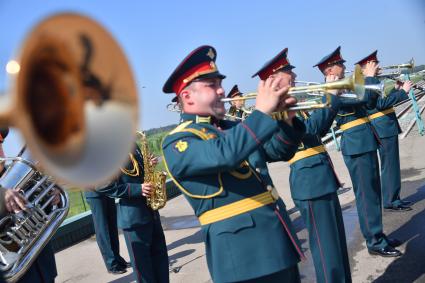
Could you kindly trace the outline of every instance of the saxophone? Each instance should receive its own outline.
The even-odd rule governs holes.
[[[145,133],[140,131],[136,133],[139,135],[140,139],[141,153],[142,151],[144,166],[144,183],[152,183],[154,186],[154,191],[150,197],[146,197],[147,201],[147,205],[151,207],[153,210],[157,210],[165,206],[167,200],[166,185],[166,173],[161,171],[156,171],[154,166],[151,164],[150,159],[151,153],[148,146],[148,142]]]

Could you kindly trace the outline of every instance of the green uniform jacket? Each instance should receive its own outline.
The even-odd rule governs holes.
[[[97,192],[111,197],[119,199],[119,205],[117,206],[118,214],[118,226],[122,229],[128,229],[148,223],[152,220],[153,211],[147,206],[146,199],[142,194],[141,185],[144,179],[144,175],[143,158],[137,146],[133,153],[133,154],[140,168],[140,172],[139,176],[130,176],[123,173],[109,184],[102,188],[98,188]],[[131,162],[127,164],[126,169],[129,170],[133,169],[133,165]]]
[[[333,170],[330,158],[326,152],[299,160],[290,165],[290,184],[292,199],[305,200],[316,198],[336,191],[339,186],[339,182]],[[305,124],[306,129],[306,133],[298,150],[304,150],[322,145],[321,138],[328,132],[337,113],[340,105],[338,97],[332,95],[332,101],[331,108],[322,109],[313,111],[309,118],[300,117],[301,121]]]
[[[371,123],[375,129],[380,139],[389,137],[396,136],[401,133],[401,129],[399,125],[398,120],[395,113],[390,113],[372,120],[371,119]],[[380,111],[383,111],[392,107],[396,104],[404,100],[409,99],[408,95],[403,89],[396,91],[392,91],[387,97],[378,97],[376,108],[368,111],[368,114],[371,115],[376,113]]]
[[[378,138],[373,131],[375,131],[369,123],[365,123],[346,130],[341,134],[341,150],[343,155],[354,155],[377,150],[378,144]],[[351,103],[346,100],[341,101],[342,105],[336,119],[337,125],[340,126],[349,122],[368,116],[367,109],[372,109],[376,107],[378,95],[376,92],[366,90],[364,98],[360,101]],[[373,84],[380,83],[378,79],[371,77],[366,77],[365,82],[367,84]]]
[[[266,192],[266,187],[273,185],[267,169],[267,161],[289,160],[296,150],[304,131],[303,124],[294,118],[294,129],[283,122],[278,122],[259,111],[254,111],[244,122],[220,121],[216,128],[207,118],[182,113],[182,123],[163,140],[163,155],[166,166],[175,183],[180,187],[198,217],[207,211]],[[202,227],[206,249],[206,255],[209,269],[214,282],[231,282],[252,279],[276,272],[297,264],[301,251],[283,202],[280,198],[276,203],[264,206]],[[199,132],[204,133],[204,138],[200,137]]]

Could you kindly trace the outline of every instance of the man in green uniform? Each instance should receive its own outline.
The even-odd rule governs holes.
[[[119,240],[117,222],[117,210],[114,198],[111,198],[95,191],[85,191],[84,195],[91,210],[97,243],[106,267],[109,273],[116,274],[120,274],[125,273],[127,268],[130,267],[130,263],[128,263],[120,256],[119,245]]]
[[[181,124],[164,139],[162,147],[164,163],[177,187],[182,191],[199,219],[204,237],[208,267],[214,282],[300,282],[297,265],[302,253],[283,202],[278,196],[268,172],[266,162],[287,160],[292,157],[304,132],[303,126],[297,119],[281,120],[276,121],[270,117],[272,112],[285,110],[288,103],[295,103],[294,99],[286,95],[288,88],[282,88],[280,80],[272,78],[260,82],[255,111],[243,122],[223,121],[225,113],[224,103],[220,100],[226,95],[220,81],[225,77],[218,70],[215,63],[216,51],[212,46],[201,46],[190,53],[170,76],[163,88],[164,93],[175,93],[183,109]]]
[[[290,182],[291,194],[295,204],[300,211],[309,234],[309,244],[315,266],[317,282],[351,282],[351,276],[343,221],[341,209],[336,191],[340,186],[338,179],[335,174],[329,155],[321,141],[321,137],[327,133],[338,111],[340,103],[337,96],[332,96],[331,107],[313,111],[310,116],[306,111],[299,111],[300,120],[305,124],[306,133],[302,139],[297,152],[290,162]],[[282,78],[287,86],[294,86],[296,75],[293,71],[295,67],[288,62],[287,54],[289,49],[285,48],[278,54],[264,65],[256,74],[263,80],[271,76],[278,76]]]
[[[386,96],[379,97],[375,108],[368,111],[370,121],[375,130],[380,138],[380,142],[378,146],[379,158],[380,158],[381,184],[382,197],[384,209],[394,211],[408,211],[412,209],[408,204],[400,199],[401,182],[400,165],[399,148],[398,135],[401,131],[393,106],[399,102],[408,99],[408,93],[413,85],[410,81],[406,81],[401,89],[398,90],[394,89]],[[374,62],[378,63],[377,50],[356,63],[364,69],[368,62]]]
[[[151,195],[154,189],[153,184],[144,182],[145,175],[144,162],[144,158],[150,158],[147,156],[143,156],[141,151],[136,144],[135,149],[130,155],[129,161],[119,177],[106,186],[96,189],[98,193],[119,199],[118,212],[118,225],[123,231],[134,273],[135,273],[137,282],[149,283],[153,282],[158,283],[164,283],[169,282],[168,256],[165,238],[158,211],[152,209],[147,205],[146,196]],[[148,162],[157,162],[153,159]]]
[[[245,106],[244,100],[236,100],[230,102],[231,106],[228,111],[226,115],[226,119],[234,121],[239,120],[243,120],[247,117],[247,113],[244,110],[244,104]],[[234,85],[227,96],[227,98],[239,98],[243,96],[243,93],[240,92],[237,85]]]
[[[378,94],[367,90],[363,99],[355,103],[348,103],[341,101],[343,104],[340,108],[336,118],[337,124],[343,132],[341,138],[341,151],[346,165],[350,174],[355,194],[360,226],[363,235],[366,240],[367,247],[370,254],[388,257],[396,257],[401,255],[400,251],[393,247],[401,243],[387,238],[383,231],[382,222],[381,188],[380,187],[378,158],[376,151],[378,147],[379,139],[376,133],[371,125],[367,116],[367,109],[373,109],[376,105]],[[321,59],[316,65],[324,75],[327,81],[332,81],[344,78],[345,62],[340,53],[340,46],[335,51]],[[366,84],[374,84],[378,81],[374,78],[378,69],[378,65],[373,62],[368,62],[364,71]]]

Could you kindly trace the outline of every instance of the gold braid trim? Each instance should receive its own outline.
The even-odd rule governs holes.
[[[120,168],[122,173],[123,173],[130,176],[134,177],[139,176],[140,171],[139,166],[137,161],[134,157],[133,154],[130,153],[129,156],[131,161],[133,165],[133,168],[130,170],[125,169],[127,168]]]

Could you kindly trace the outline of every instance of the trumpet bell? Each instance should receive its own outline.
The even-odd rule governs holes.
[[[117,43],[107,31],[94,21],[84,16],[71,13],[53,15],[40,23],[30,32],[13,64],[18,67],[8,71],[10,76],[10,96],[2,99],[7,106],[0,110],[0,124],[15,126],[19,128],[32,154],[46,172],[67,183],[84,187],[102,183],[118,172],[120,167],[126,160],[133,144],[138,118],[136,85],[126,57]]]

